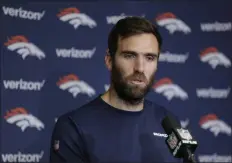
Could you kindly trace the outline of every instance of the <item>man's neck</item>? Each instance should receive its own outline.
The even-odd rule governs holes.
[[[104,100],[104,101],[115,108],[122,110],[131,111],[140,111],[142,110],[144,105],[143,101],[137,104],[132,104],[118,97],[117,93],[116,92],[113,88],[110,87],[108,91],[100,97]]]

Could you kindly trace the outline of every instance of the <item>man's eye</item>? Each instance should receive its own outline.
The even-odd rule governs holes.
[[[136,56],[133,54],[125,54],[124,57],[127,58],[132,58]]]
[[[150,55],[148,55],[147,58],[149,61],[152,61],[156,59],[156,56]]]

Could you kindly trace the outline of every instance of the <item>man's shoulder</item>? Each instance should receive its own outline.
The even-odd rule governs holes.
[[[148,108],[149,108],[149,110],[157,112],[164,113],[168,112],[168,109],[162,105],[157,103],[157,102],[152,101],[148,99],[145,99],[145,107]]]
[[[90,101],[80,106],[59,116],[58,119],[61,122],[69,121],[73,121],[73,122],[77,120],[79,121],[91,119],[90,116],[94,114],[94,112],[97,112],[99,107],[103,104],[102,103],[101,104],[98,96]]]
[[[160,104],[159,104],[156,102],[146,99],[145,102],[146,107],[147,105],[147,110],[151,113],[157,117],[162,118],[164,118],[166,116],[171,116],[176,118],[177,117],[173,111],[172,111],[166,107]]]

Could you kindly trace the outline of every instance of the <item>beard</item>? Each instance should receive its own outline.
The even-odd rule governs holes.
[[[119,98],[126,102],[127,103],[129,103],[133,105],[136,105],[141,103],[146,95],[150,90],[152,86],[154,83],[154,79],[155,71],[150,78],[150,79],[147,80],[144,74],[145,73],[136,72],[126,77],[124,77],[121,70],[117,67],[115,63],[112,64],[112,68],[111,81],[113,86]],[[145,82],[145,86],[142,87],[142,86],[130,83],[131,80],[140,80],[144,82]]]

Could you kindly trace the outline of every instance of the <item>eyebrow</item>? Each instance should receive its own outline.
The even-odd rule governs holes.
[[[126,50],[124,51],[122,51],[121,54],[125,54],[128,53],[138,55],[138,53],[134,51]],[[146,53],[143,55],[150,55],[158,57],[160,55],[156,53]]]

